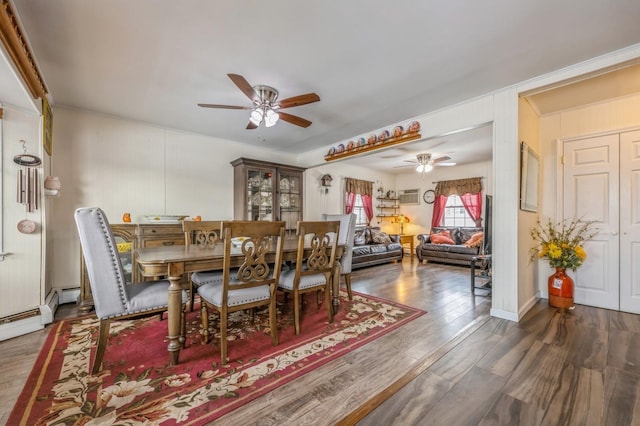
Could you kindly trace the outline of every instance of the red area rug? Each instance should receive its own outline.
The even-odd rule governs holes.
[[[23,390],[9,418],[9,425],[76,424],[114,424],[137,425],[181,424],[198,425],[207,423],[278,387],[423,315],[424,311],[353,292],[355,299],[351,302],[342,294],[340,311],[329,324],[324,306],[318,310],[312,296],[308,294],[301,324],[301,334],[295,337],[291,304],[279,304],[279,345],[274,347],[271,343],[267,311],[257,312],[252,322],[251,315],[240,312],[230,315],[228,352],[229,364],[220,365],[219,334],[207,345],[202,345],[200,312],[187,313],[187,345],[181,352],[179,365],[168,366],[166,321],[159,321],[158,316],[143,319],[113,322],[102,373],[96,376],[89,376],[89,363],[94,351],[98,322],[93,316],[62,321],[54,324]],[[216,316],[212,313],[210,325],[216,330],[218,326]]]

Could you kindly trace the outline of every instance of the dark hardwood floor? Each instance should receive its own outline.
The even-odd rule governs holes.
[[[253,401],[218,420],[215,424],[298,425],[328,425],[339,424],[386,425],[640,425],[640,316],[582,306],[570,311],[551,308],[543,299],[518,323],[489,317],[491,300],[488,290],[477,290],[475,298],[469,290],[469,268],[433,264],[423,265],[406,257],[402,263],[382,265],[354,271],[352,281],[354,290],[424,309],[429,313],[406,325]],[[48,331],[44,330],[0,343],[3,361],[0,365],[0,425],[5,423]],[[77,314],[74,305],[63,305],[56,314],[57,319]]]

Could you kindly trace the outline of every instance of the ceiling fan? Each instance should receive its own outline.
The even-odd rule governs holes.
[[[432,160],[432,154],[428,153],[425,153],[416,155],[416,160],[404,160],[404,161],[413,163],[417,164],[416,171],[420,173],[424,173],[429,172],[436,166],[453,166],[457,163],[448,161],[452,158],[448,156],[443,156]],[[399,166],[402,167],[408,167],[406,166]]]
[[[275,88],[264,85],[251,86],[243,76],[236,74],[227,74],[234,83],[252,102],[254,106],[241,106],[210,104],[198,104],[198,106],[208,108],[251,110],[249,121],[246,128],[249,129],[256,129],[260,123],[264,122],[266,127],[270,127],[276,124],[279,119],[304,128],[308,127],[313,123],[301,117],[290,114],[280,111],[281,109],[294,107],[320,101],[320,97],[315,93],[309,93],[287,98],[278,101],[278,92]]]

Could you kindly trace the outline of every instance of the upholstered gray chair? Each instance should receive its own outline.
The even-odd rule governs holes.
[[[278,286],[278,289],[293,295],[294,305],[294,312],[295,334],[300,334],[300,312],[301,296],[306,293],[324,290],[325,302],[330,323],[333,321],[333,312],[331,288],[336,258],[336,250],[339,239],[340,226],[338,221],[298,221],[297,228],[298,244],[295,269],[282,272]]]
[[[128,284],[124,281],[124,273],[114,237],[106,215],[99,207],[77,209],[74,215],[86,266],[93,297],[96,315],[100,321],[96,353],[91,370],[91,374],[96,374],[100,371],[109,335],[110,321],[145,316],[156,313],[160,313],[167,310],[169,281],[165,280]],[[182,332],[184,339],[184,308],[188,297],[183,291]]]
[[[227,364],[227,330],[228,314],[235,311],[246,310],[261,306],[269,306],[269,320],[273,346],[278,344],[276,313],[276,288],[280,277],[283,253],[283,241],[285,233],[285,222],[253,221],[234,221],[223,223],[224,256],[223,261],[223,278],[222,285],[215,283],[204,284],[197,288],[201,301],[201,312],[204,342],[208,343],[209,335],[208,308],[217,310],[220,315],[220,347],[222,364]],[[232,263],[241,265],[236,267]]]
[[[341,267],[341,276],[345,276],[345,282],[348,294],[349,300],[352,300],[351,278],[353,250],[356,224],[356,214],[323,214],[321,219],[331,221],[340,221],[340,231],[338,244],[343,245],[344,249],[343,253],[339,260]]]

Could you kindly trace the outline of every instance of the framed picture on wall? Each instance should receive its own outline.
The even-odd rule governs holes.
[[[53,118],[52,111],[48,102],[46,96],[42,98],[43,127],[43,144],[45,152],[49,155],[52,155],[52,122]]]
[[[520,184],[521,188],[520,195],[520,209],[526,211],[537,212],[538,208],[538,190],[539,168],[539,155],[524,142],[521,142],[521,167]]]

